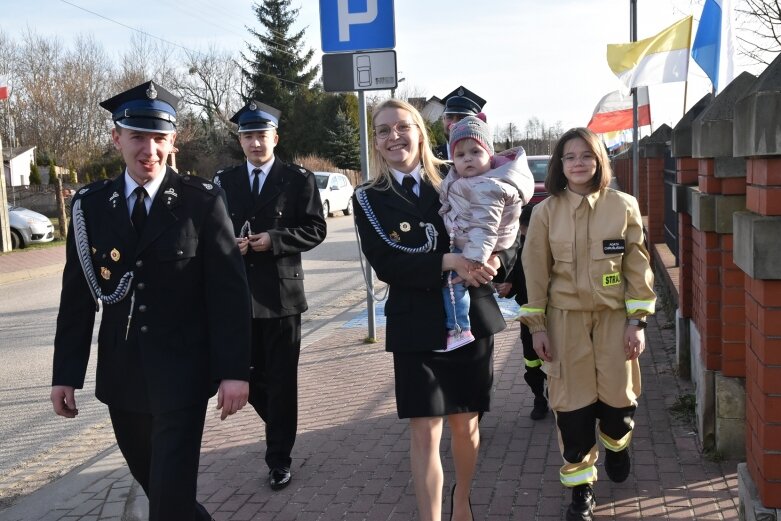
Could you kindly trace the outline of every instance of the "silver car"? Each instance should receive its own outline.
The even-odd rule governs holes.
[[[352,214],[352,202],[353,188],[348,178],[344,175],[339,173],[323,172],[314,172],[321,199],[323,206],[324,217],[328,217],[336,211],[341,211],[346,215]]]
[[[46,216],[22,207],[9,206],[9,220],[11,235],[13,249],[23,248],[30,244],[50,242],[54,239],[54,228],[52,222]]]

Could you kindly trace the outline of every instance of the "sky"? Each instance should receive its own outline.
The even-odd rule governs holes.
[[[630,42],[629,0],[394,0],[398,78],[403,78],[396,94],[440,98],[462,84],[488,101],[484,108],[490,125],[504,127],[511,122],[523,130],[529,118],[537,117],[550,127],[560,122],[563,128],[586,126],[600,97],[619,88],[618,80],[606,64],[606,44]],[[56,36],[67,47],[77,34],[94,36],[112,58],[118,58],[127,47],[132,31],[140,31],[187,49],[204,51],[211,46],[239,54],[251,39],[247,29],[262,30],[251,8],[252,0],[2,0],[0,30],[17,40],[28,29],[40,36]],[[650,87],[651,110],[654,129],[663,123],[673,126],[712,86],[694,61],[690,60],[688,89],[683,82]],[[649,37],[691,13],[695,18],[694,35],[702,4],[696,0],[638,0],[638,39]],[[306,47],[315,49],[315,62],[320,63],[321,55],[319,0],[293,0],[292,7],[300,9],[294,29],[305,29]],[[389,95],[389,91],[368,91],[366,95]],[[737,74],[746,68],[737,56]],[[350,0],[352,8],[362,0]]]

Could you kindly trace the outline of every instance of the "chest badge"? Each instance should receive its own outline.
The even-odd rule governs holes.
[[[603,240],[603,254],[623,254],[625,251],[625,239],[609,239],[607,240]]]
[[[120,260],[121,256],[119,251],[115,248],[113,248],[110,252],[110,257],[114,262],[118,262]]]
[[[400,226],[400,230],[403,232],[409,232],[411,229],[411,225],[407,222],[403,222],[398,226]]]
[[[392,231],[390,234],[390,238],[394,241],[396,242],[400,242],[401,239],[399,235],[396,231]]]
[[[607,287],[619,285],[621,284],[621,277],[620,273],[606,273],[608,274],[603,274],[602,279],[603,283],[603,287]]]
[[[102,278],[105,280],[109,280],[111,276],[111,273],[109,269],[105,267],[101,267],[100,273]]]

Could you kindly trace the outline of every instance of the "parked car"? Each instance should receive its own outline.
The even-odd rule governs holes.
[[[536,155],[532,156],[528,156],[527,161],[535,181],[534,194],[530,202],[531,204],[535,204],[545,199],[549,195],[545,187],[545,181],[547,176],[548,168],[550,161],[550,155]]]
[[[325,217],[331,216],[334,211],[341,211],[346,215],[351,215],[353,210],[352,205],[352,197],[354,190],[348,178],[344,175],[339,173],[323,172],[315,172],[314,171],[323,206],[323,213]]]
[[[52,222],[46,216],[22,207],[9,206],[9,222],[13,249],[23,248],[30,244],[50,242],[54,239],[54,228]]]
[[[545,199],[549,195],[545,187],[545,182],[550,161],[551,155],[534,155],[532,156],[527,156],[527,162],[534,179],[534,193],[529,203],[535,204]],[[515,147],[498,153],[502,156],[514,159],[520,147]]]

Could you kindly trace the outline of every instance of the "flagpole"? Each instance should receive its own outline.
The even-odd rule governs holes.
[[[633,108],[633,144],[632,167],[632,193],[636,199],[639,195],[639,161],[638,138],[638,111],[637,88],[632,88]],[[637,0],[630,0],[630,42],[637,42]]]

